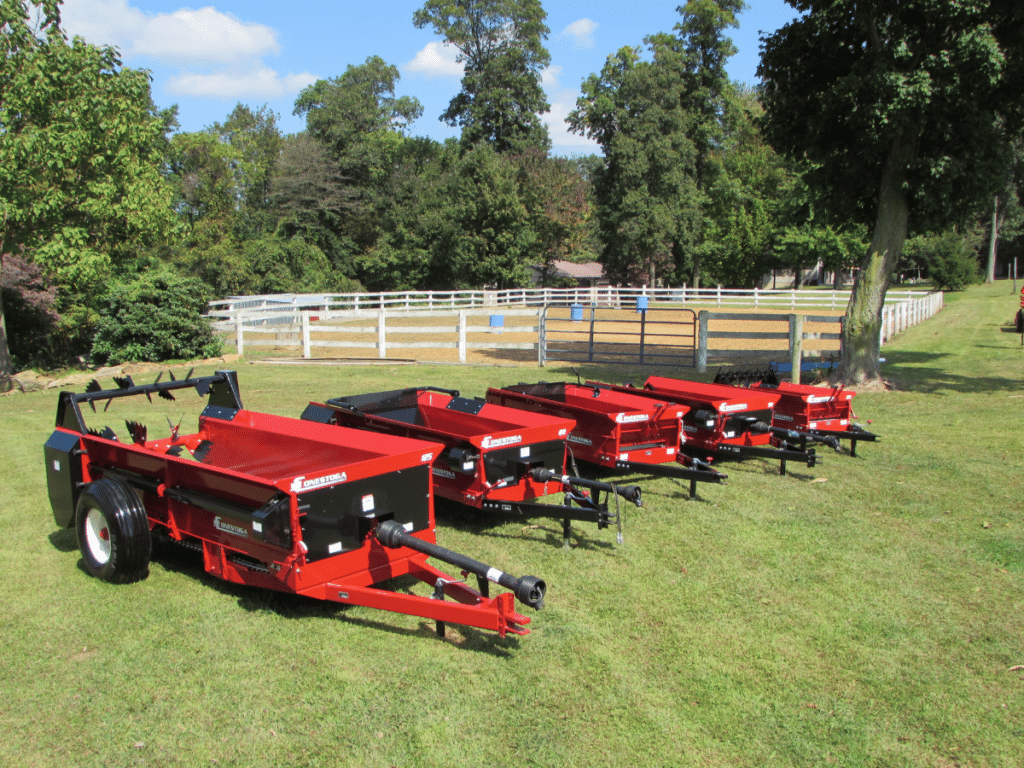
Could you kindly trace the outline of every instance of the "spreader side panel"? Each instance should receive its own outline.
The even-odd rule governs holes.
[[[377,476],[340,484],[300,494],[297,498],[303,542],[308,549],[307,560],[313,562],[344,552],[360,548],[376,520],[393,520],[403,525],[409,532],[416,533],[430,528],[430,465],[423,464]]]

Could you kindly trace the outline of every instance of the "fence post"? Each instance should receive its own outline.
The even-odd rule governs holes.
[[[641,311],[640,345],[639,352],[639,365],[644,365],[645,334],[646,326],[646,308]]]
[[[593,363],[594,345],[595,321],[596,319],[596,308],[591,305],[591,315],[589,327],[588,361]]]
[[[791,379],[792,383],[797,384],[800,382],[800,370],[802,354],[803,314],[789,314],[790,336],[790,357],[792,366]]]
[[[697,359],[697,373],[705,373],[707,368],[708,336],[708,328],[709,312],[706,310],[700,310],[698,314],[698,336]]]
[[[754,304],[755,308],[758,307],[759,295],[759,290],[757,286],[755,286],[754,289]]]
[[[379,359],[386,359],[386,343],[385,310],[383,306],[379,309],[378,316],[378,355]]]
[[[716,291],[717,301],[717,306],[720,307],[721,305],[721,286],[720,283],[717,287],[717,293]]]
[[[538,315],[538,363],[539,367],[545,367],[546,363],[546,307],[542,307]]]
[[[459,360],[461,364],[466,362],[466,326],[467,318],[465,309],[458,311],[458,323],[459,327],[458,338]]]
[[[307,359],[311,357],[310,328],[310,312],[305,310],[301,312],[301,318],[303,358]]]
[[[241,309],[235,310],[236,352],[239,356],[244,354],[244,335],[242,313]]]

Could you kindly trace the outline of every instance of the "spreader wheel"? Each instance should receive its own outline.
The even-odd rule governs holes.
[[[121,480],[107,477],[89,484],[81,494],[76,508],[76,525],[77,539],[86,570],[92,575],[112,583],[131,583],[145,578],[148,574],[151,549],[151,540],[148,520],[143,505],[134,490]]]

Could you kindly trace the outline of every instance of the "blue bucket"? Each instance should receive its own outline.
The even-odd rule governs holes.
[[[636,309],[639,313],[648,309],[648,296],[638,296],[636,300]]]
[[[494,328],[502,328],[504,325],[504,315],[489,315],[489,327]]]
[[[582,321],[583,317],[583,309],[582,305],[578,304],[573,304],[570,308],[570,317],[572,321]]]

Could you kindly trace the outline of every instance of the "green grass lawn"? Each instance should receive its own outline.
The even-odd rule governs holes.
[[[701,486],[696,502],[673,480],[641,478],[647,506],[626,509],[625,545],[615,546],[614,533],[577,523],[572,549],[562,549],[560,524],[541,520],[536,527],[481,519],[470,512],[439,511],[439,543],[517,574],[531,573],[548,580],[548,600],[522,639],[454,627],[440,640],[429,620],[361,608],[330,605],[218,582],[187,558],[161,556],[143,583],[115,587],[85,575],[72,532],[55,529],[45,489],[41,447],[53,428],[56,390],[0,398],[0,532],[7,588],[3,591],[0,682],[0,764],[14,766],[363,766],[1018,766],[1024,762],[1024,672],[1010,669],[1024,663],[1024,436],[1024,350],[1011,322],[1018,303],[1006,281],[947,296],[943,312],[886,345],[884,371],[895,390],[857,395],[854,409],[882,442],[859,444],[857,458],[828,454],[814,470],[794,465],[780,478],[777,462],[755,460],[724,465],[728,486]],[[308,400],[420,384],[459,388],[464,395],[481,395],[488,385],[575,378],[567,369],[431,366],[289,367],[238,363],[245,407],[297,417]],[[196,424],[200,398],[183,394],[175,404],[155,403],[152,435],[166,415]],[[580,373],[603,380],[643,380],[646,370],[592,367]],[[127,400],[91,421],[123,431]]]

